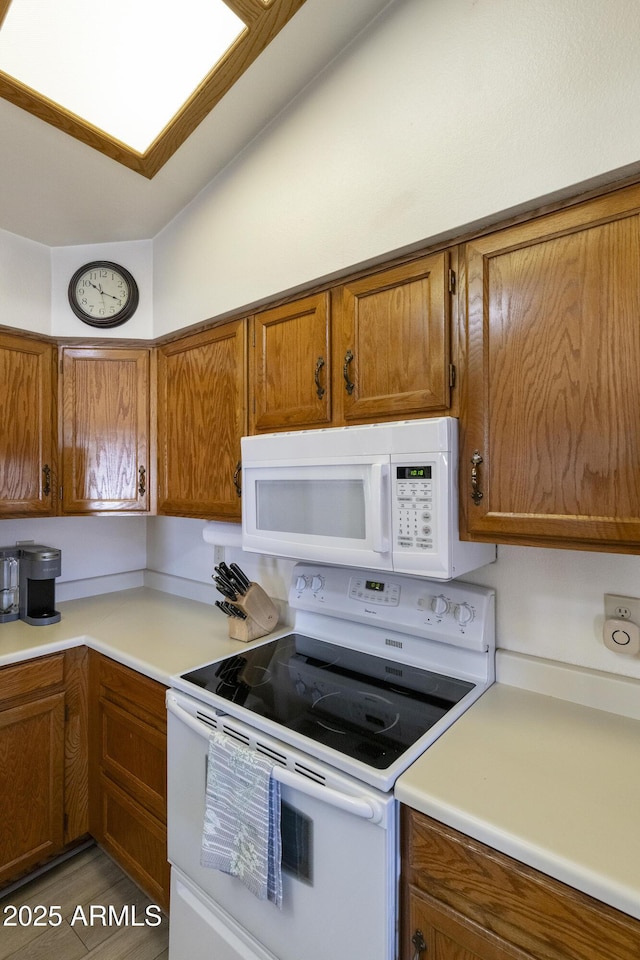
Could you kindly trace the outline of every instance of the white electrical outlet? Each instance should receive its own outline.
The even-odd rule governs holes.
[[[605,594],[605,620],[603,630],[603,643],[612,651],[630,656],[636,656],[640,651],[640,599],[616,595]]]
[[[640,599],[636,598],[610,594],[604,594],[604,607],[605,619],[629,620],[636,624],[640,625]]]
[[[215,545],[214,548],[214,564],[216,566],[225,560],[225,546]]]

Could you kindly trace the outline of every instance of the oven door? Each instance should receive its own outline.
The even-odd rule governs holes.
[[[208,949],[225,960],[261,960],[272,955],[280,960],[324,960],[328,957],[365,957],[369,960],[394,960],[396,944],[398,864],[396,805],[391,795],[381,793],[327,767],[227,716],[223,721],[229,731],[248,732],[253,747],[285,758],[287,769],[276,767],[276,774],[281,782],[283,858],[283,909],[254,897],[237,878],[200,865],[208,742],[212,728],[221,729],[220,714],[182,694],[172,691],[168,692],[168,849],[173,871],[170,960],[196,956],[189,942],[179,942],[206,929]],[[307,776],[290,769],[296,762],[308,771]]]

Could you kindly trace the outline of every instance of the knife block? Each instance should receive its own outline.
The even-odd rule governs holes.
[[[229,604],[242,610],[247,616],[245,620],[230,617],[228,624],[228,634],[230,638],[245,642],[260,638],[276,628],[278,621],[278,612],[272,601],[259,584],[252,582],[245,594],[234,601],[228,600]]]

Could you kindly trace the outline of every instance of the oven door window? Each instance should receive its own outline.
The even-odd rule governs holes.
[[[313,820],[283,800],[281,804],[282,867],[289,875],[308,884],[313,885]]]

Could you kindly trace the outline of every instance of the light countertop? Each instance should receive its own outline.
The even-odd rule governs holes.
[[[402,802],[596,898],[640,919],[640,721],[501,683],[493,686],[434,743],[396,782],[395,795]]]
[[[56,603],[63,617],[59,623],[45,626],[32,626],[19,621],[0,624],[0,666],[53,652],[83,643],[167,685],[172,675],[246,648],[247,644],[229,639],[227,635],[227,618],[211,605],[142,587],[93,597]]]

